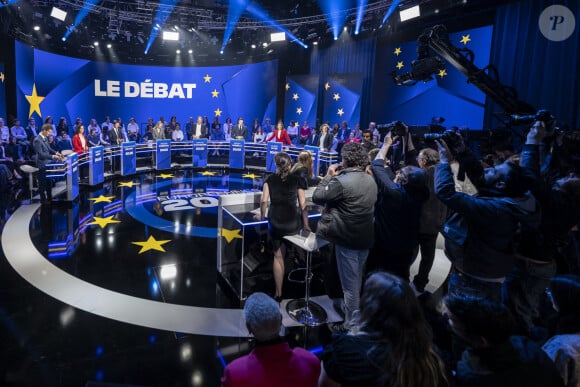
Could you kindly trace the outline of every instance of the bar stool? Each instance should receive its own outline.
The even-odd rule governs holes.
[[[320,305],[310,300],[310,284],[312,277],[312,253],[330,242],[323,239],[319,238],[313,233],[303,231],[298,234],[283,237],[297,247],[306,251],[306,268],[302,268],[296,269],[289,273],[289,277],[296,271],[301,270],[305,270],[305,295],[304,299],[297,299],[289,301],[286,306],[286,310],[289,316],[296,321],[307,326],[317,326],[325,323],[327,319],[327,313]],[[296,282],[303,282],[301,281],[293,281]]]
[[[30,197],[30,201],[32,204],[34,186],[33,181],[33,174],[39,171],[40,170],[36,167],[31,166],[29,165],[25,164],[20,166],[20,170],[28,175],[29,185]]]

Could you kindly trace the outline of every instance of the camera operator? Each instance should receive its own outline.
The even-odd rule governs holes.
[[[378,196],[375,208],[375,242],[369,254],[367,266],[367,273],[376,270],[384,270],[396,275],[409,282],[411,265],[417,254],[422,205],[429,197],[429,190],[427,186],[428,177],[426,171],[414,166],[405,166],[397,170],[396,175],[385,163],[385,158],[393,144],[393,139],[387,135],[384,145],[378,153],[370,168],[378,187]]]
[[[539,211],[534,197],[528,193],[532,180],[521,167],[508,161],[495,167],[484,170],[480,163],[466,147],[460,135],[453,133],[446,137],[450,150],[444,140],[437,141],[440,159],[440,163],[435,168],[435,191],[440,200],[453,212],[445,224],[443,231],[445,238],[445,252],[454,265],[448,285],[450,294],[474,294],[500,301],[502,284],[514,265],[514,240],[519,224],[539,222]],[[464,166],[467,174],[476,185],[479,191],[479,195],[473,196],[456,192],[452,173],[449,163],[452,151],[460,165]]]
[[[389,162],[392,170],[396,171],[407,165],[416,165],[416,160],[417,152],[413,143],[409,129],[409,127],[404,123],[399,120],[387,125],[392,128],[385,136],[384,143],[391,141],[391,145],[385,157]]]
[[[568,171],[558,165],[554,165],[542,176],[540,172],[540,150],[547,133],[544,121],[536,121],[528,134],[521,156],[520,165],[532,173],[535,178],[531,191],[542,207],[542,217],[538,227],[523,225],[517,240],[515,265],[505,282],[503,295],[505,304],[511,309],[521,334],[537,336],[533,321],[539,316],[538,310],[542,295],[549,286],[551,278],[557,273],[556,261],[563,263],[564,259],[558,259],[559,253],[563,247],[570,243],[568,233],[580,220],[580,179],[575,175],[568,175]]]

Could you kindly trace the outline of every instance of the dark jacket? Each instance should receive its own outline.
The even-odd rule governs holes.
[[[333,177],[327,176],[322,180],[313,193],[312,199],[314,203],[325,206],[316,231],[317,235],[338,245],[346,248],[360,250],[369,249],[373,244],[374,227],[373,222],[374,206],[377,199],[377,187],[372,177],[359,168],[345,168],[337,175]]]
[[[426,172],[428,177],[428,181],[427,185],[429,190],[429,198],[423,204],[420,219],[420,224],[419,233],[421,234],[436,235],[441,231],[445,223],[447,212],[447,208],[437,197],[435,193],[434,184],[435,169],[434,166],[427,169]]]
[[[548,178],[544,179],[540,176],[539,145],[525,145],[521,156],[520,165],[534,174],[535,181],[531,191],[539,203],[542,209],[542,216],[539,227],[524,226],[517,238],[517,252],[524,256],[535,260],[549,262],[554,258],[558,248],[567,243],[569,230],[580,221],[580,205],[575,197],[558,189],[553,186],[554,180]]]
[[[505,343],[482,349],[471,349],[464,352],[462,358],[457,365],[456,381],[458,387],[541,387],[559,387],[564,385],[555,365],[539,346],[527,338],[519,336],[513,336]]]
[[[376,248],[384,251],[397,252],[411,252],[418,244],[419,225],[422,204],[429,196],[428,188],[413,190],[407,190],[405,186],[398,183],[392,182],[395,176],[390,168],[385,168],[383,159],[373,161],[371,167],[378,189],[378,197],[375,209],[375,224]]]
[[[41,135],[38,135],[33,141],[33,147],[35,151],[37,156],[36,163],[38,168],[42,169],[46,168],[46,165],[52,162],[52,156],[58,153],[52,149],[49,144],[47,139]]]
[[[435,168],[435,191],[438,198],[450,209],[455,212],[447,221],[443,230],[445,237],[445,252],[459,270],[475,276],[487,278],[498,278],[505,277],[510,271],[513,265],[514,253],[514,240],[519,223],[538,223],[540,213],[533,196],[529,194],[517,198],[501,197],[487,197],[471,196],[455,191],[453,176],[450,166],[446,163],[440,163]]]

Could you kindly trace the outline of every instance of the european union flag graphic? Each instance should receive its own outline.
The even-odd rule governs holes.
[[[361,96],[363,84],[362,74],[342,74],[332,76],[325,80],[323,85],[324,105],[324,121],[330,122],[331,126],[335,123],[339,123],[346,120],[351,128],[360,121],[361,101]]]
[[[319,75],[307,75],[305,76],[288,76],[286,80],[285,91],[285,108],[284,119],[287,123],[290,121],[297,121],[300,125],[306,120],[312,128],[316,123],[317,103],[318,100],[317,95],[318,93]]]

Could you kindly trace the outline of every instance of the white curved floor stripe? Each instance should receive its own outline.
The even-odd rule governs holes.
[[[22,205],[10,218],[4,228],[2,236],[2,245],[6,257],[11,266],[29,283],[50,296],[79,309],[108,318],[149,328],[185,333],[216,336],[243,337],[249,336],[243,317],[242,309],[230,309],[208,308],[170,304],[134,297],[102,288],[84,281],[71,275],[57,267],[39,253],[30,237],[29,228],[30,220],[40,205]]]

